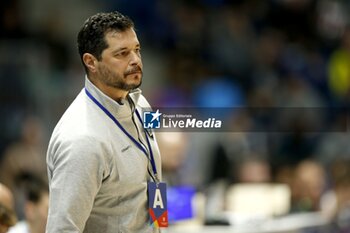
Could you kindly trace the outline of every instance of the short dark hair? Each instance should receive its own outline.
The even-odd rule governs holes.
[[[134,24],[132,20],[128,17],[119,12],[115,11],[114,12],[104,13],[98,13],[88,18],[84,23],[78,34],[77,40],[78,50],[82,61],[86,71],[88,70],[82,59],[84,53],[90,53],[96,57],[99,61],[101,59],[101,55],[104,49],[105,49],[109,46],[105,40],[105,34],[111,31],[115,31],[122,32],[130,28],[134,28]]]

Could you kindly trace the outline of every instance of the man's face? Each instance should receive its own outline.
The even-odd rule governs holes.
[[[108,46],[102,53],[100,62],[98,60],[97,71],[97,75],[100,81],[106,85],[112,87],[127,91],[134,89],[140,86],[142,81],[142,64],[140,50],[140,45],[136,34],[133,29],[128,29],[123,32],[110,31],[105,35],[105,39]]]

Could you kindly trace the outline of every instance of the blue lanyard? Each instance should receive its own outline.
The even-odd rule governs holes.
[[[85,87],[85,91],[88,97],[105,113],[122,131],[140,150],[144,153],[148,160],[149,158],[150,160],[153,172],[158,182],[158,179],[156,167],[155,163],[152,149],[147,134],[144,129],[144,131],[148,147],[149,148],[150,158],[149,157],[147,151],[141,143],[137,141],[134,137],[127,132],[127,131],[113,115],[88,91]],[[142,125],[142,120],[140,115],[137,109],[135,109],[137,116],[141,123]]]

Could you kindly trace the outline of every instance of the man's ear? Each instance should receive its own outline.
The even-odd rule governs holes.
[[[84,53],[83,56],[83,61],[87,68],[88,68],[89,72],[94,73],[97,71],[97,64],[98,62],[94,55],[93,55],[89,53]]]

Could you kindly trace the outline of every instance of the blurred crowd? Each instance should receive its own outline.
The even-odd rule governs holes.
[[[224,192],[230,185],[238,183],[286,183],[291,189],[291,212],[323,211],[335,225],[335,229],[350,229],[350,135],[347,128],[348,115],[347,110],[350,100],[350,2],[339,0],[201,0],[93,1],[45,1],[3,0],[0,4],[0,181],[0,220],[7,219],[5,225],[13,225],[16,220],[31,222],[33,218],[43,220],[47,193],[45,155],[50,133],[64,110],[83,86],[84,74],[76,48],[76,33],[85,19],[95,12],[118,10],[134,19],[141,44],[144,67],[143,92],[153,106],[166,107],[190,107],[304,108],[315,109],[315,114],[304,118],[288,114],[280,119],[285,125],[284,132],[266,132],[259,130],[259,124],[264,124],[266,119],[260,118],[260,122],[256,122],[248,115],[232,116],[232,132],[214,133],[178,133],[165,132],[159,133],[158,138],[163,158],[164,177],[170,185],[190,185],[207,195],[207,202],[220,190]],[[31,191],[33,184],[39,197],[32,199]],[[38,209],[28,208],[28,202]],[[10,211],[4,216],[3,208]]]

